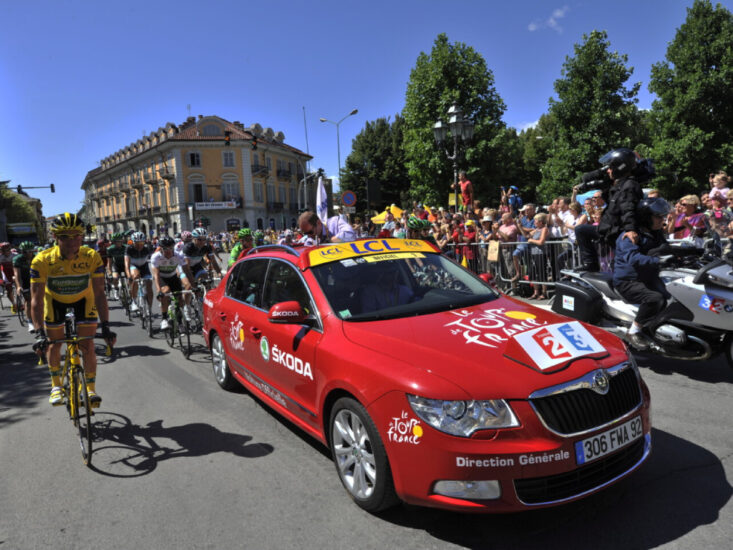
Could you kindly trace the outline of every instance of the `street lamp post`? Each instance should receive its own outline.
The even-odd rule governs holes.
[[[453,162],[455,202],[455,211],[458,212],[458,146],[459,140],[466,142],[470,140],[473,136],[474,130],[474,123],[467,119],[463,118],[463,112],[454,102],[448,111],[448,124],[444,124],[440,119],[434,124],[433,129],[435,139],[439,146],[446,141],[449,129],[453,140],[453,151],[452,155],[446,150],[447,158]]]
[[[354,115],[358,113],[358,109],[355,108],[349,113],[342,118],[337,122],[332,121],[325,118],[319,118],[320,122],[328,122],[333,124],[336,126],[337,136],[337,151],[338,165],[338,169],[339,187],[340,185],[341,170],[340,157],[340,142],[339,127],[340,123],[350,116]]]

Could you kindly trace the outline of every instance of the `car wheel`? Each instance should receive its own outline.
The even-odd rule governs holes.
[[[733,369],[733,333],[729,333],[726,337],[724,341],[724,348],[727,361],[729,366]]]
[[[398,502],[386,453],[376,427],[364,407],[352,398],[341,398],[335,403],[330,416],[330,445],[334,462],[339,476],[345,488],[355,502],[366,511],[375,512],[391,507]]]
[[[213,372],[216,380],[220,387],[228,391],[231,391],[237,388],[239,384],[234,378],[229,368],[224,348],[221,340],[217,334],[212,335],[211,355]]]

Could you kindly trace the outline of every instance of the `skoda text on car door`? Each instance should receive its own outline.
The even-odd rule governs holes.
[[[556,505],[585,497],[624,478],[644,462],[651,452],[650,394],[622,341],[607,332],[502,295],[422,240],[375,239],[305,248],[259,246],[232,268],[225,283],[206,294],[204,335],[211,347],[215,378],[227,390],[240,383],[269,406],[330,448],[339,477],[351,498],[367,511],[381,510],[401,500],[413,504],[458,510],[501,512]]]

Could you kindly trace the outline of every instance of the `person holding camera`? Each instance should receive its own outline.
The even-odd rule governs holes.
[[[637,174],[642,178],[650,178],[653,174],[653,168],[648,160],[643,163],[635,152],[627,148],[617,148],[602,156],[598,161],[603,165],[601,169],[583,175],[583,182],[575,187],[579,193],[594,189],[601,189],[606,207],[603,211],[598,226],[587,224],[576,227],[576,240],[579,250],[582,269],[586,271],[600,271],[600,266],[596,243],[600,241],[614,247],[620,235],[637,245],[639,237],[635,213],[636,207],[643,198],[643,192]]]

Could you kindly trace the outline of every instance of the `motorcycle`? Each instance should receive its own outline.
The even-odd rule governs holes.
[[[679,360],[705,360],[718,354],[724,354],[729,365],[733,369],[733,258],[721,254],[720,239],[716,240],[712,252],[697,258],[680,259],[676,254],[660,257],[660,276],[672,298],[659,316],[651,337],[648,351]],[[557,282],[552,308],[555,312],[596,325],[627,340],[627,331],[636,316],[638,306],[626,302],[614,289],[611,273],[562,270],[563,279]]]

